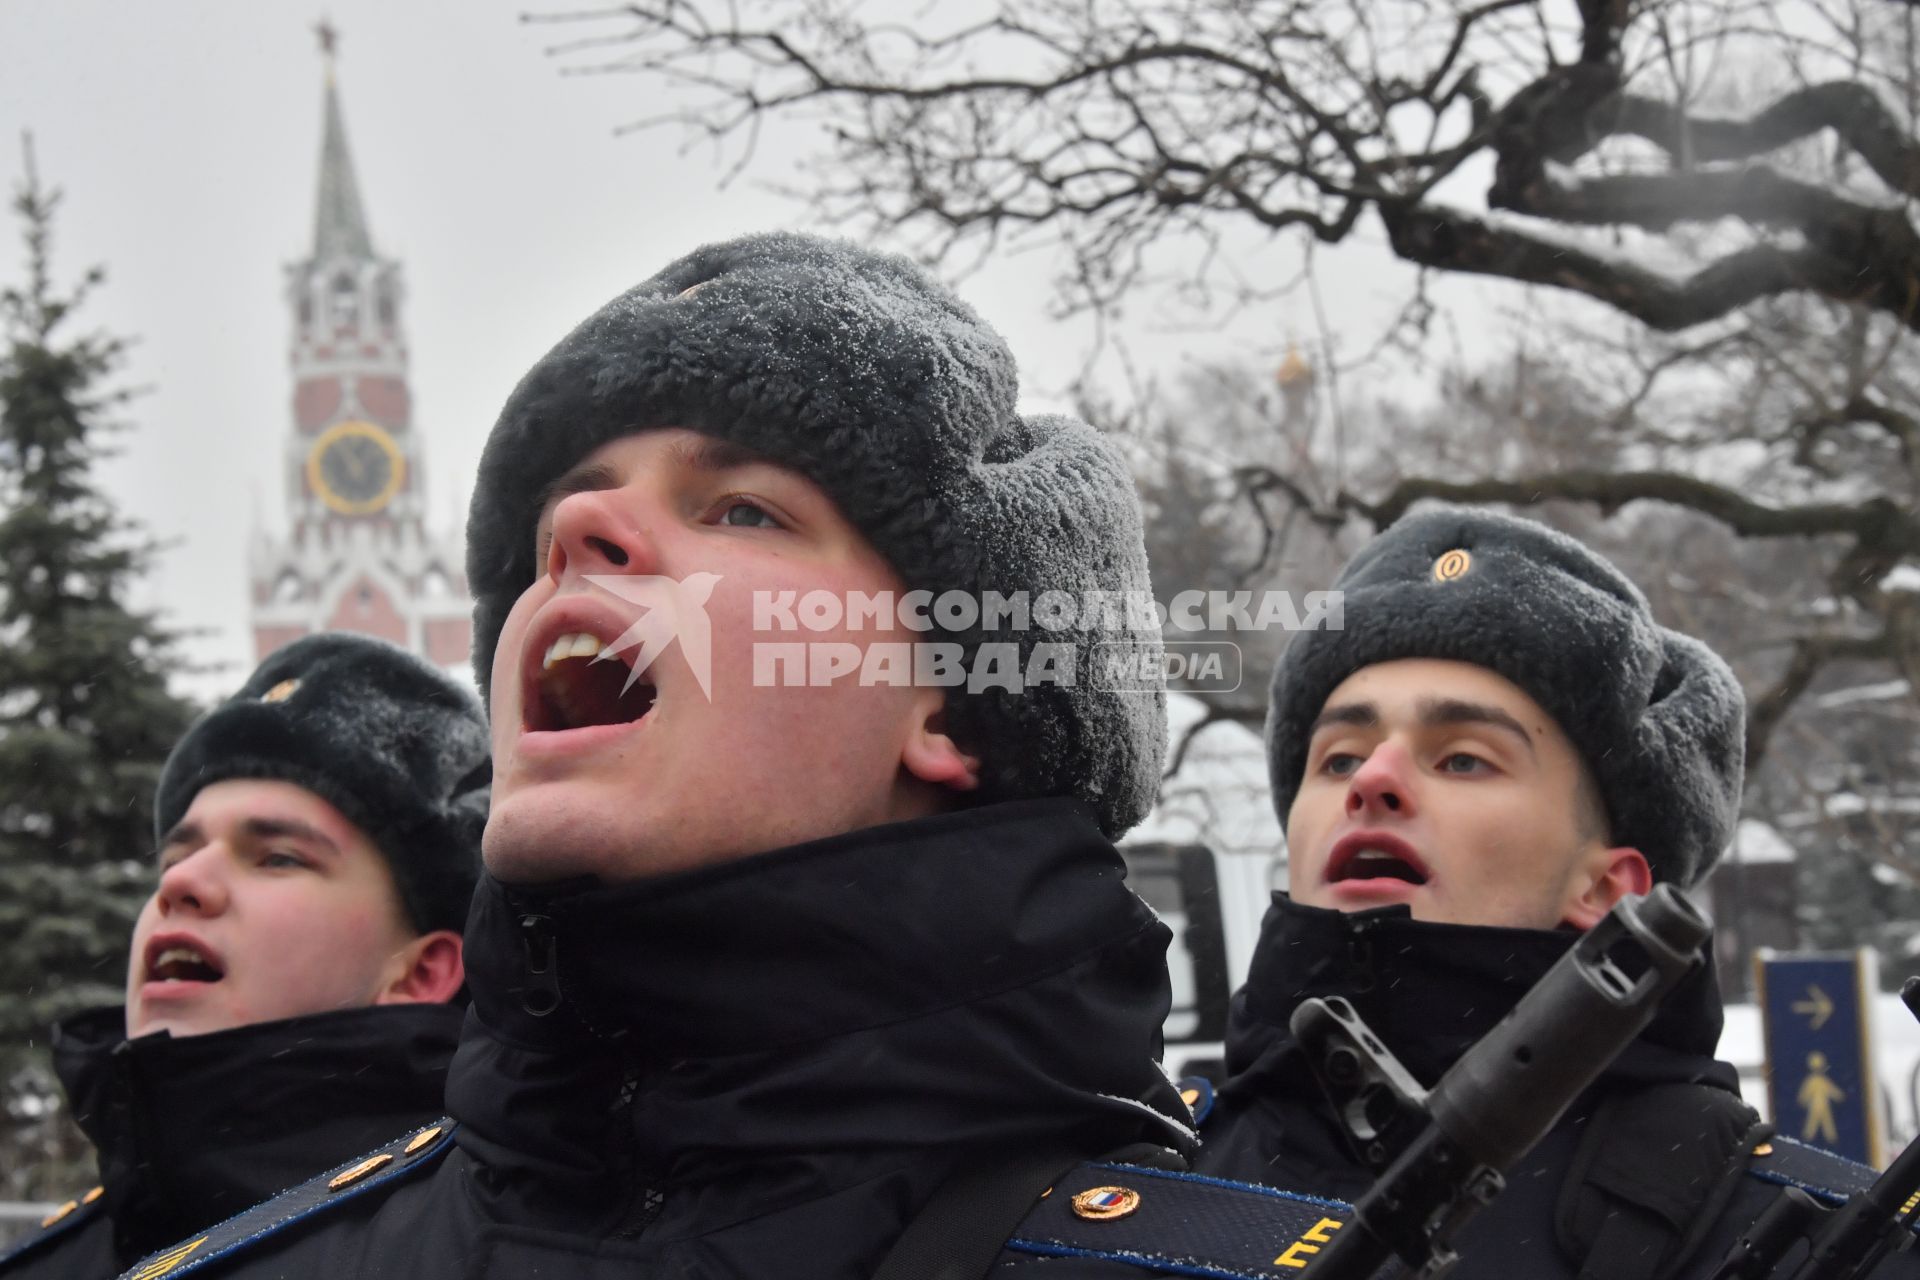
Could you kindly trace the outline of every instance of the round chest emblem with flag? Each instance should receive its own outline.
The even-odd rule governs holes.
[[[1125,1217],[1139,1208],[1141,1196],[1131,1189],[1115,1186],[1095,1187],[1079,1193],[1072,1198],[1072,1211],[1080,1217],[1091,1220],[1102,1221]]]

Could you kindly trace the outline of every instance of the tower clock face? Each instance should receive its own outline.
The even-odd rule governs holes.
[[[337,423],[319,435],[308,456],[307,471],[310,487],[330,509],[345,515],[368,515],[384,509],[401,487],[405,472],[405,456],[390,435],[378,426],[362,420]]]

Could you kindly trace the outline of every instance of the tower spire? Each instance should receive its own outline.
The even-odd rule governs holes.
[[[338,34],[329,21],[323,20],[314,27],[325,63],[324,129],[315,223],[314,260],[338,257],[372,259],[373,248],[349,152],[334,74]]]

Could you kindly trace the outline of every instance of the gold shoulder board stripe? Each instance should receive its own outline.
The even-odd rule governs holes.
[[[442,1133],[444,1127],[436,1125],[422,1131],[407,1143],[403,1150],[403,1154],[412,1155],[430,1143]]]
[[[173,1270],[210,1238],[203,1236],[156,1257],[146,1265],[129,1276],[126,1280],[153,1280]]]
[[[392,1162],[394,1158],[392,1154],[384,1152],[367,1159],[330,1179],[328,1186],[330,1190],[338,1190],[358,1181],[378,1169]]]

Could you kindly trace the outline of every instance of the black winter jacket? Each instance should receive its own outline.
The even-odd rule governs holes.
[[[472,1008],[448,1084],[453,1140],[442,1157],[425,1145],[333,1199],[324,1190],[255,1211],[276,1228],[263,1239],[232,1223],[172,1272],[267,1277],[633,1277],[846,1279],[869,1276],[905,1225],[952,1172],[983,1156],[1060,1140],[1090,1156],[1142,1141],[1192,1150],[1188,1111],[1156,1063],[1169,996],[1163,961],[1168,931],[1123,883],[1124,864],[1084,809],[1069,800],[1007,803],[869,830],[678,875],[610,888],[587,881],[530,891],[483,878],[466,934]]]
[[[406,1005],[339,1011],[177,1039],[164,1032],[128,1041],[121,1007],[96,1009],[68,1019],[54,1031],[54,1063],[76,1120],[96,1149],[102,1188],[44,1232],[24,1240],[0,1266],[4,1279],[111,1277],[146,1255],[442,1113],[444,1085],[463,1014],[450,1005]]]
[[[1265,921],[1249,980],[1234,1001],[1227,1044],[1229,1076],[1205,1125],[1198,1171],[1352,1202],[1373,1180],[1343,1138],[1287,1027],[1294,1008],[1309,996],[1344,996],[1421,1083],[1431,1086],[1471,1044],[1489,1031],[1573,944],[1571,932],[1469,927],[1416,922],[1400,907],[1350,914],[1304,907],[1279,894]],[[1654,1020],[1507,1179],[1507,1190],[1459,1234],[1460,1277],[1574,1277],[1580,1273],[1580,1249],[1566,1243],[1582,1183],[1570,1174],[1591,1120],[1615,1134],[1629,1130],[1635,1109],[1655,1087],[1683,1084],[1738,1095],[1735,1070],[1713,1057],[1723,1018],[1711,971],[1703,967],[1671,994]],[[1696,1124],[1685,1109],[1676,1128],[1619,1139],[1601,1158],[1623,1167],[1614,1184],[1635,1187],[1637,1170],[1681,1168],[1692,1188],[1684,1200],[1632,1205],[1609,1201],[1607,1213],[1667,1220],[1688,1247],[1660,1259],[1638,1256],[1624,1268],[1630,1275],[1694,1277],[1710,1274],[1738,1235],[1782,1189],[1768,1165],[1786,1157],[1749,1154],[1767,1133],[1753,1129],[1742,1141],[1708,1140],[1708,1127],[1725,1123],[1726,1108],[1700,1108]],[[1920,1275],[1911,1252],[1875,1275]]]

